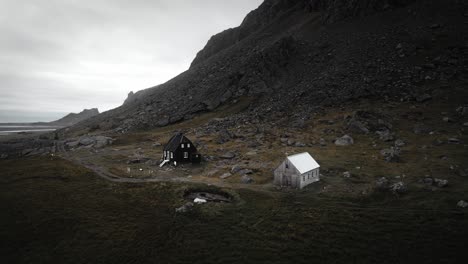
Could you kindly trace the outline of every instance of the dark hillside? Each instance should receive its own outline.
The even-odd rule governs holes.
[[[248,15],[240,27],[228,30],[213,37],[195,59],[190,69],[166,83],[134,94],[123,106],[98,116],[71,128],[68,133],[83,133],[96,130],[123,132],[162,126],[192,118],[199,113],[213,110],[224,104],[235,104],[242,95],[257,99],[250,109],[255,115],[247,114],[242,118],[249,120],[260,118],[276,120],[285,113],[303,118],[311,109],[327,105],[337,105],[353,99],[374,96],[404,101],[414,100],[423,93],[435,87],[449,87],[451,82],[467,80],[467,36],[460,32],[467,32],[466,2],[458,1],[364,1],[277,1],[264,1],[259,8]]]

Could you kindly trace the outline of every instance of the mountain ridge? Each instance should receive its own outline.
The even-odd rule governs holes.
[[[276,13],[261,26],[256,26],[244,32],[251,32],[240,40],[230,37],[217,43],[217,37],[212,38],[189,69],[166,83],[137,92],[122,106],[70,128],[71,133],[93,130],[113,131],[121,133],[128,131],[158,127],[190,119],[200,113],[211,111],[222,105],[235,103],[242,96],[257,98],[257,103],[250,110],[265,118],[274,119],[265,109],[272,109],[276,112],[292,111],[292,114],[303,115],[312,108],[367,96],[384,96],[395,97],[399,100],[414,100],[427,84],[467,78],[463,63],[466,57],[466,38],[459,34],[467,25],[463,23],[466,4],[456,1],[375,1],[371,0],[339,1],[305,1],[267,0],[256,10],[249,14],[242,24],[263,24],[245,21],[255,21],[255,14]],[[220,35],[232,34],[237,29],[231,29]],[[451,57],[457,58],[457,63],[448,63]],[[437,57],[444,58],[434,63]]]

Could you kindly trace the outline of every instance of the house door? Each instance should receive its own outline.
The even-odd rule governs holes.
[[[291,176],[289,175],[285,175],[284,174],[283,179],[282,185],[285,186],[291,186]]]

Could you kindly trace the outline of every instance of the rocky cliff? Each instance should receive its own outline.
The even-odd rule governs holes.
[[[325,105],[338,104],[361,97],[394,98],[398,100],[413,100],[425,89],[467,79],[467,36],[460,32],[468,32],[466,21],[467,4],[463,1],[395,0],[319,0],[315,1],[267,0],[256,10],[252,11],[238,28],[229,29],[211,38],[204,49],[200,51],[188,70],[166,83],[131,95],[123,106],[90,119],[72,127],[69,132],[85,131],[90,128],[120,132],[163,126],[191,118],[199,113],[213,110],[224,104],[234,104],[242,97],[255,98],[254,102],[246,113],[246,119],[278,120],[286,115],[293,119],[303,116],[312,109]]]
[[[198,53],[191,66],[192,67],[221,51],[234,45],[240,41],[260,30],[267,25],[287,14],[294,9],[299,10],[305,10],[309,12],[321,12],[321,21],[325,24],[341,20],[345,18],[362,16],[389,9],[406,5],[415,0],[402,0],[398,1],[384,0],[337,0],[333,1],[327,0],[304,0],[300,1],[294,0],[266,0],[259,8],[249,13],[239,27],[226,30],[212,37],[204,48]]]

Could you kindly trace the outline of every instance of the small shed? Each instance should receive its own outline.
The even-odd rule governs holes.
[[[275,169],[274,174],[274,184],[281,186],[286,186],[301,189],[310,184],[316,182],[320,180],[320,174],[319,170],[320,166],[312,156],[307,152],[297,154],[295,155],[289,156]]]
[[[167,163],[171,163],[175,165],[179,163],[199,163],[201,160],[201,156],[192,142],[185,136],[181,133],[176,133],[168,142],[164,147],[162,157],[163,161],[160,166],[162,167]]]

